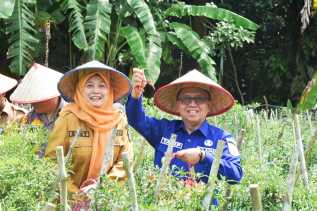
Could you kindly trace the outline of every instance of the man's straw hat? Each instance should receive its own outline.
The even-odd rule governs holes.
[[[94,71],[109,71],[110,75],[110,85],[113,89],[114,99],[115,102],[119,100],[128,94],[131,88],[131,85],[129,80],[124,74],[113,68],[94,60],[77,67],[65,73],[63,77],[60,80],[58,84],[58,89],[65,101],[73,101],[73,98],[78,81],[79,77],[79,73],[85,71],[85,72]]]
[[[154,95],[154,104],[162,110],[168,113],[179,116],[179,113],[176,108],[176,99],[179,92],[182,88],[189,87],[201,88],[205,90],[210,94],[211,98],[211,102],[207,116],[214,116],[223,113],[231,108],[234,104],[234,99],[230,93],[222,87],[195,69],[190,71],[181,77],[162,87],[157,90]]]
[[[15,79],[9,77],[2,74],[0,74],[0,95],[5,93],[11,89],[15,86],[16,86],[17,82]]]
[[[43,101],[51,99],[55,97],[60,96],[60,94],[57,89],[57,84],[59,80],[63,75],[63,74],[54,70],[39,64],[34,63],[30,69],[23,78],[21,82],[17,87],[10,97],[11,101],[18,103],[34,103]]]

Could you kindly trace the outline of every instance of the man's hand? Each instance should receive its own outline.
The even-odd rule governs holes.
[[[196,148],[188,148],[190,149],[186,149],[178,151],[175,154],[174,152],[174,157],[178,158],[188,163],[188,164],[193,165],[197,164],[200,160],[202,156],[202,151],[200,149]]]
[[[146,78],[144,74],[143,70],[137,68],[133,68],[132,83],[132,89],[131,96],[136,99],[138,99],[142,94],[147,83]]]

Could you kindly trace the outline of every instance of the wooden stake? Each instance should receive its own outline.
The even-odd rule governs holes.
[[[158,201],[162,185],[165,183],[165,179],[167,175],[169,165],[173,155],[173,148],[175,144],[177,136],[175,133],[171,134],[171,137],[169,141],[168,147],[165,153],[165,155],[162,159],[162,166],[160,172],[159,178],[156,186],[155,195],[155,200]]]
[[[132,211],[138,211],[138,205],[137,198],[136,187],[134,175],[130,164],[129,157],[128,153],[126,152],[125,152],[121,154],[121,156],[123,160],[123,166],[126,171],[127,171],[128,175],[128,176],[129,194],[133,204],[132,207]]]
[[[47,202],[42,210],[43,211],[55,211],[56,209],[56,205],[50,202]],[[1,211],[1,208],[0,210]]]
[[[252,200],[252,211],[261,211],[263,210],[262,206],[262,202],[261,195],[260,193],[258,184],[251,184],[249,187],[250,192]]]
[[[298,114],[294,113],[293,118],[295,127],[296,143],[298,149],[299,157],[301,168],[302,178],[303,176],[303,182],[305,187],[308,188],[308,175],[306,165],[304,152],[302,140],[301,136],[301,132],[299,124]]]
[[[262,149],[261,136],[260,127],[260,123],[258,115],[256,115],[256,141],[258,145],[259,155],[260,163],[262,164],[263,159],[262,154]]]
[[[202,202],[202,206],[203,210],[209,211],[210,210],[209,208],[211,203],[213,192],[215,188],[215,183],[217,179],[218,171],[220,164],[221,157],[223,152],[225,142],[223,140],[219,140],[217,146],[215,154],[213,163],[211,169],[209,177],[208,183],[206,186],[206,191]]]
[[[66,211],[68,210],[67,195],[67,184],[66,179],[67,181],[67,176],[64,159],[63,147],[61,146],[57,146],[56,149],[56,155],[58,163],[59,172],[60,182],[60,202],[62,206],[62,210]]]

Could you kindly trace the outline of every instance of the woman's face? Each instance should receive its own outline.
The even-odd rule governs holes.
[[[97,107],[101,107],[104,103],[106,100],[106,96],[108,96],[108,87],[104,80],[99,76],[98,75],[94,75],[87,80],[84,86],[84,92],[83,94],[86,101],[92,106]]]

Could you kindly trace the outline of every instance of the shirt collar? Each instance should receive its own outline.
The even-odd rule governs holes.
[[[200,131],[206,138],[208,134],[208,127],[209,129],[207,121],[205,120],[199,128],[195,131],[193,132]],[[176,131],[178,131],[182,129],[184,131],[186,131],[185,126],[183,121],[179,121],[178,125],[177,123],[175,130],[176,128]]]

